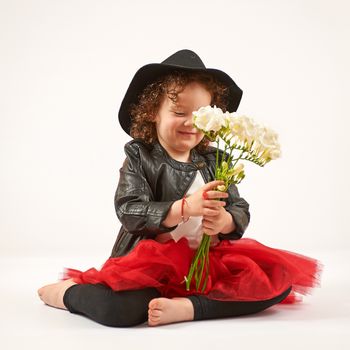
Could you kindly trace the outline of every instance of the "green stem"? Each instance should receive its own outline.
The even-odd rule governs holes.
[[[221,160],[220,167],[222,170],[222,165],[223,161],[226,161],[225,157],[227,148],[228,148],[227,144],[225,142],[224,146],[224,150],[222,154],[222,158]]]
[[[241,159],[244,152],[245,154],[245,151],[243,150],[240,155],[236,160],[235,158],[235,161],[233,165],[233,169],[240,158]]]
[[[203,274],[204,266],[205,268],[207,257],[208,259],[207,252],[208,237],[210,240],[210,236],[209,236],[205,234],[203,236],[203,245],[202,254],[202,259],[200,265],[200,270],[198,270],[198,274],[196,276],[196,290],[198,291],[199,289]]]
[[[206,273],[204,281],[204,286],[206,287],[209,274],[208,275],[209,260],[209,256],[208,256],[210,244],[210,236],[205,234],[204,233],[203,238],[194,258],[189,271],[188,276],[186,276],[186,290],[189,291],[190,289],[191,282],[194,273],[196,284],[196,290],[198,291],[202,281],[203,277],[203,271],[206,266]]]
[[[205,256],[203,252],[200,267],[197,271],[196,278],[196,289],[198,292],[201,281],[203,273],[203,271],[205,264]]]
[[[188,275],[187,277],[186,275],[186,290],[189,291],[192,278],[193,278],[193,274],[195,273],[195,279],[197,280],[196,276],[198,276],[198,260],[203,256],[206,240],[205,242],[205,237],[208,235],[203,234],[203,237],[201,243],[196,252],[195,256],[192,261]],[[201,260],[200,265],[202,262]]]
[[[206,258],[207,256],[206,263],[206,273],[204,281],[204,286],[203,284],[202,292],[204,292],[206,288],[208,279],[209,277],[209,257],[210,241],[210,237],[209,237],[206,250]]]
[[[199,257],[201,252],[201,249],[202,243],[199,248],[197,250],[195,257],[194,257],[192,262],[190,268],[188,275],[187,277],[186,275],[186,290],[188,291],[190,290],[190,286],[194,271],[195,271]]]
[[[216,158],[216,162],[215,175],[215,179],[217,179],[218,166],[219,150],[219,138],[217,138],[217,145]]]

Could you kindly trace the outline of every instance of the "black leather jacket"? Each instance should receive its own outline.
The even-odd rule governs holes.
[[[138,139],[134,139],[125,144],[124,149],[126,158],[120,171],[119,181],[114,200],[116,213],[121,223],[121,227],[112,251],[111,258],[127,254],[141,239],[154,239],[158,234],[170,232],[178,226],[166,227],[162,225],[172,204],[177,200],[183,197],[195,179],[196,172],[199,168],[206,183],[215,180],[216,148],[210,146],[206,153],[200,153],[195,149],[191,150],[192,163],[185,163],[177,161],[170,157],[159,141],[153,145],[148,145]],[[249,205],[239,194],[236,185],[231,184],[227,190],[229,197],[225,199],[226,203],[225,209],[233,216],[236,228],[233,232],[226,234],[218,233],[219,240],[227,239],[232,240],[241,238],[250,221]],[[224,152],[220,150],[220,155]]]

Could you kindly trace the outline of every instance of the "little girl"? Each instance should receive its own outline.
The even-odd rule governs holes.
[[[115,196],[116,213],[122,225],[110,257],[99,271],[93,268],[83,272],[67,268],[62,281],[40,288],[37,293],[46,304],[86,316],[104,325],[120,327],[134,326],[148,321],[149,326],[185,321],[228,317],[256,313],[281,302],[293,303],[300,300],[295,293],[308,294],[319,282],[322,265],[319,261],[296,253],[268,247],[252,239],[241,238],[250,221],[249,205],[239,194],[236,186],[232,184],[225,193],[215,189],[224,182],[214,180],[216,149],[209,144],[209,140],[192,125],[192,112],[203,106],[214,105],[230,112],[237,111],[243,92],[227,74],[219,70],[206,68],[197,54],[189,50],[182,50],[175,53],[159,64],[147,64],[137,71],[122,102],[119,113],[119,121],[123,129],[133,138],[124,147],[126,158],[120,171],[119,181]],[[203,232],[210,236],[210,277],[205,291],[186,290],[184,280],[195,252],[201,241]]]

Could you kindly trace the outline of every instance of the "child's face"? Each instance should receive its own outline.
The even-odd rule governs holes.
[[[190,161],[189,157],[191,149],[198,145],[205,135],[192,126],[192,112],[200,108],[211,104],[211,95],[203,86],[196,82],[190,82],[178,96],[177,105],[167,96],[165,96],[156,116],[156,127],[158,139],[161,144],[174,159],[185,162]]]

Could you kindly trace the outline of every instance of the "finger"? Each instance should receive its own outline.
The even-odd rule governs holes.
[[[204,224],[206,227],[213,228],[215,227],[215,223],[217,220],[218,219],[214,216],[215,217],[206,216],[204,217],[203,217],[202,221],[202,225]]]
[[[211,217],[219,215],[220,211],[219,213],[219,210],[215,209],[204,208],[203,212],[203,216],[209,216]]]
[[[203,228],[203,233],[204,233],[210,236],[215,235],[216,233],[215,231],[209,228]]]
[[[206,184],[201,188],[206,191],[207,191],[215,188],[220,185],[224,185],[225,182],[222,180],[215,180],[213,181],[212,181]]]
[[[209,200],[204,200],[204,207],[214,208],[218,208],[223,207],[227,204],[226,203],[225,201]]]
[[[217,225],[218,217],[216,216],[211,217],[209,216],[204,216],[202,220],[202,225],[206,226],[206,227],[214,229]]]
[[[203,231],[208,230],[212,229],[211,228],[209,222],[206,220],[202,220],[201,225],[202,223],[202,229]]]
[[[228,198],[229,196],[227,192],[213,191],[213,190],[211,191],[207,191],[207,193],[208,199],[223,198]]]

